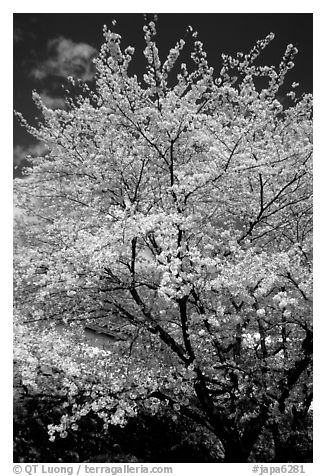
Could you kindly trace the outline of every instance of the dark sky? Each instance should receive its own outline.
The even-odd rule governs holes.
[[[126,14],[80,14],[76,13],[66,14],[38,14],[29,13],[25,14],[14,14],[14,108],[22,113],[29,121],[33,121],[36,113],[31,97],[32,90],[36,89],[50,107],[60,107],[62,103],[64,78],[70,74],[88,80],[92,78],[91,60],[99,49],[102,42],[102,28],[105,23],[110,27],[113,19],[118,20],[114,30],[122,34],[122,44],[125,48],[129,45],[136,47],[134,67],[136,73],[143,74],[142,52],[144,48],[143,33],[144,16],[140,13]],[[264,38],[270,31],[274,32],[276,36],[271,45],[265,50],[261,61],[267,64],[278,64],[288,43],[294,44],[299,50],[295,67],[288,75],[288,85],[294,81],[300,83],[297,93],[312,92],[312,14],[286,13],[247,13],[232,14],[220,13],[200,13],[196,14],[176,13],[163,13],[158,15],[157,30],[157,44],[161,51],[161,61],[177,40],[184,36],[188,25],[198,31],[198,39],[204,43],[210,65],[219,70],[221,53],[233,54],[239,51],[248,51],[254,44],[256,40]],[[20,176],[21,168],[25,163],[23,157],[27,154],[42,154],[42,149],[21,127],[14,118],[14,176]]]

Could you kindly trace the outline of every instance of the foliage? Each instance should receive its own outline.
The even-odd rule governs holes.
[[[130,47],[122,49],[120,35],[104,28],[105,41],[95,62],[97,73],[95,90],[84,84],[82,96],[69,95],[67,110],[49,110],[35,92],[34,98],[44,118],[37,128],[29,126],[19,114],[24,126],[50,150],[46,157],[33,158],[25,179],[16,179],[16,202],[23,212],[17,219],[16,235],[15,292],[18,316],[17,348],[20,371],[25,385],[40,393],[46,384],[42,376],[41,362],[64,373],[58,395],[65,400],[66,413],[49,428],[50,438],[65,437],[68,429],[77,430],[79,420],[93,410],[103,420],[105,429],[112,424],[123,425],[143,407],[153,412],[172,411],[174,420],[184,415],[209,432],[217,448],[221,446],[225,461],[247,461],[262,434],[269,434],[276,454],[287,422],[290,439],[295,419],[307,420],[312,399],[311,381],[312,341],[311,317],[312,145],[312,99],[309,94],[297,99],[293,90],[288,94],[292,104],[285,109],[277,97],[297,50],[289,44],[279,66],[257,66],[255,60],[274,37],[271,33],[247,54],[240,53],[234,58],[222,54],[223,66],[218,74],[208,65],[202,43],[189,28],[187,43],[181,39],[162,63],[155,42],[155,22],[144,27],[146,71],[142,79],[128,73],[134,50]],[[113,352],[96,351],[72,341],[55,341],[51,328],[30,332],[30,323],[69,323],[77,336],[79,326],[95,319],[123,332],[129,339],[116,345]],[[191,42],[190,64],[181,63],[181,56]],[[33,344],[38,334],[39,354],[33,355]]]
[[[87,345],[82,334],[66,330],[60,332],[46,328],[44,330],[19,327],[15,330],[14,391],[14,460],[18,462],[38,462],[43,461],[72,462],[89,461],[96,462],[133,461],[160,462],[164,461],[187,462],[215,461],[218,456],[213,443],[210,452],[207,446],[207,435],[186,418],[176,419],[173,413],[168,407],[153,415],[152,406],[142,405],[138,397],[137,415],[132,416],[130,412],[127,424],[121,428],[117,423],[116,404],[110,409],[105,407],[106,415],[111,414],[111,421],[97,410],[101,400],[107,396],[105,390],[99,395],[99,383],[108,385],[112,380],[112,371],[119,367],[119,359],[115,358],[113,367],[98,365],[99,358],[108,357],[108,353]],[[66,419],[67,404],[72,398],[82,409],[74,424],[69,427],[65,425]],[[48,432],[52,427],[54,421],[60,421],[61,417],[61,438],[48,438]],[[85,404],[89,398],[89,388],[93,390],[91,409]],[[145,395],[141,400],[145,402]],[[103,419],[107,420],[103,426]],[[95,391],[98,392],[95,400]]]

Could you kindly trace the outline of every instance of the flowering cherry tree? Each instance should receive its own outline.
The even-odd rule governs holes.
[[[296,425],[307,416],[312,399],[310,378],[312,355],[311,305],[312,157],[312,95],[295,96],[295,83],[288,94],[290,105],[284,109],[277,96],[297,50],[289,44],[278,67],[256,65],[256,59],[273,38],[273,33],[257,43],[248,54],[222,55],[222,68],[218,73],[208,64],[203,46],[191,28],[162,62],[155,41],[155,22],[144,26],[146,71],[142,78],[129,74],[134,48],[123,49],[119,34],[104,28],[104,43],[96,61],[96,88],[83,85],[83,94],[68,96],[66,110],[47,109],[36,92],[33,97],[44,119],[34,128],[20,118],[31,134],[47,146],[48,155],[33,159],[26,178],[15,180],[15,196],[20,213],[16,223],[15,292],[17,315],[16,360],[23,383],[35,392],[44,389],[44,366],[61,370],[65,383],[59,386],[65,409],[62,419],[49,427],[50,438],[65,437],[67,429],[76,430],[80,419],[90,411],[98,412],[105,425],[122,424],[144,406],[155,412],[165,408],[178,418],[179,414],[191,419],[209,431],[221,449],[225,461],[246,461],[264,432],[268,434],[277,456],[279,450],[294,442]],[[123,332],[127,339],[113,346],[114,351],[95,351],[81,341],[79,327],[96,320]],[[57,324],[67,323],[73,330],[58,334]],[[191,48],[188,64],[181,62]]]

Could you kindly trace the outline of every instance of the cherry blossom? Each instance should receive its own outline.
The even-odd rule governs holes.
[[[142,78],[128,72],[135,49],[123,46],[122,37],[104,27],[104,43],[95,64],[97,73],[94,91],[85,85],[83,95],[70,97],[68,110],[49,110],[37,93],[32,96],[43,117],[38,127],[29,126],[20,114],[23,126],[49,150],[45,157],[31,158],[32,167],[26,171],[27,177],[15,180],[15,205],[23,212],[17,215],[15,255],[16,362],[23,384],[36,393],[53,387],[67,404],[60,420],[49,427],[50,439],[67,437],[67,430],[78,431],[78,421],[90,412],[95,412],[106,425],[123,425],[144,406],[155,413],[166,407],[177,418],[181,413],[209,430],[224,448],[225,461],[246,461],[263,431],[274,428],[274,438],[293,407],[307,414],[311,401],[310,369],[312,357],[311,303],[312,213],[312,95],[297,97],[291,92],[287,109],[279,102],[277,94],[287,73],[293,66],[297,49],[289,44],[278,67],[256,65],[255,61],[273,39],[273,33],[257,43],[249,53],[231,57],[223,54],[220,72],[209,66],[203,44],[192,35],[178,42],[163,61],[155,41],[156,27],[153,21],[144,27],[146,71]],[[83,343],[82,330],[84,323],[97,321],[110,326],[127,336],[108,353]],[[63,336],[57,332],[64,322],[68,327]],[[46,384],[44,367],[53,369]],[[188,43],[193,51],[186,59]]]

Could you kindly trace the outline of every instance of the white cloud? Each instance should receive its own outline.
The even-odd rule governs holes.
[[[61,36],[60,37],[49,40],[47,46],[49,56],[45,61],[40,63],[33,69],[31,73],[34,78],[41,80],[49,76],[65,77],[72,76],[85,81],[93,79],[94,73],[94,67],[92,60],[97,53],[96,49],[86,43],[76,43]]]
[[[60,97],[52,96],[45,92],[42,92],[40,95],[42,100],[46,106],[52,109],[56,109],[60,108],[61,109],[65,109],[66,105],[65,101],[64,99]]]

